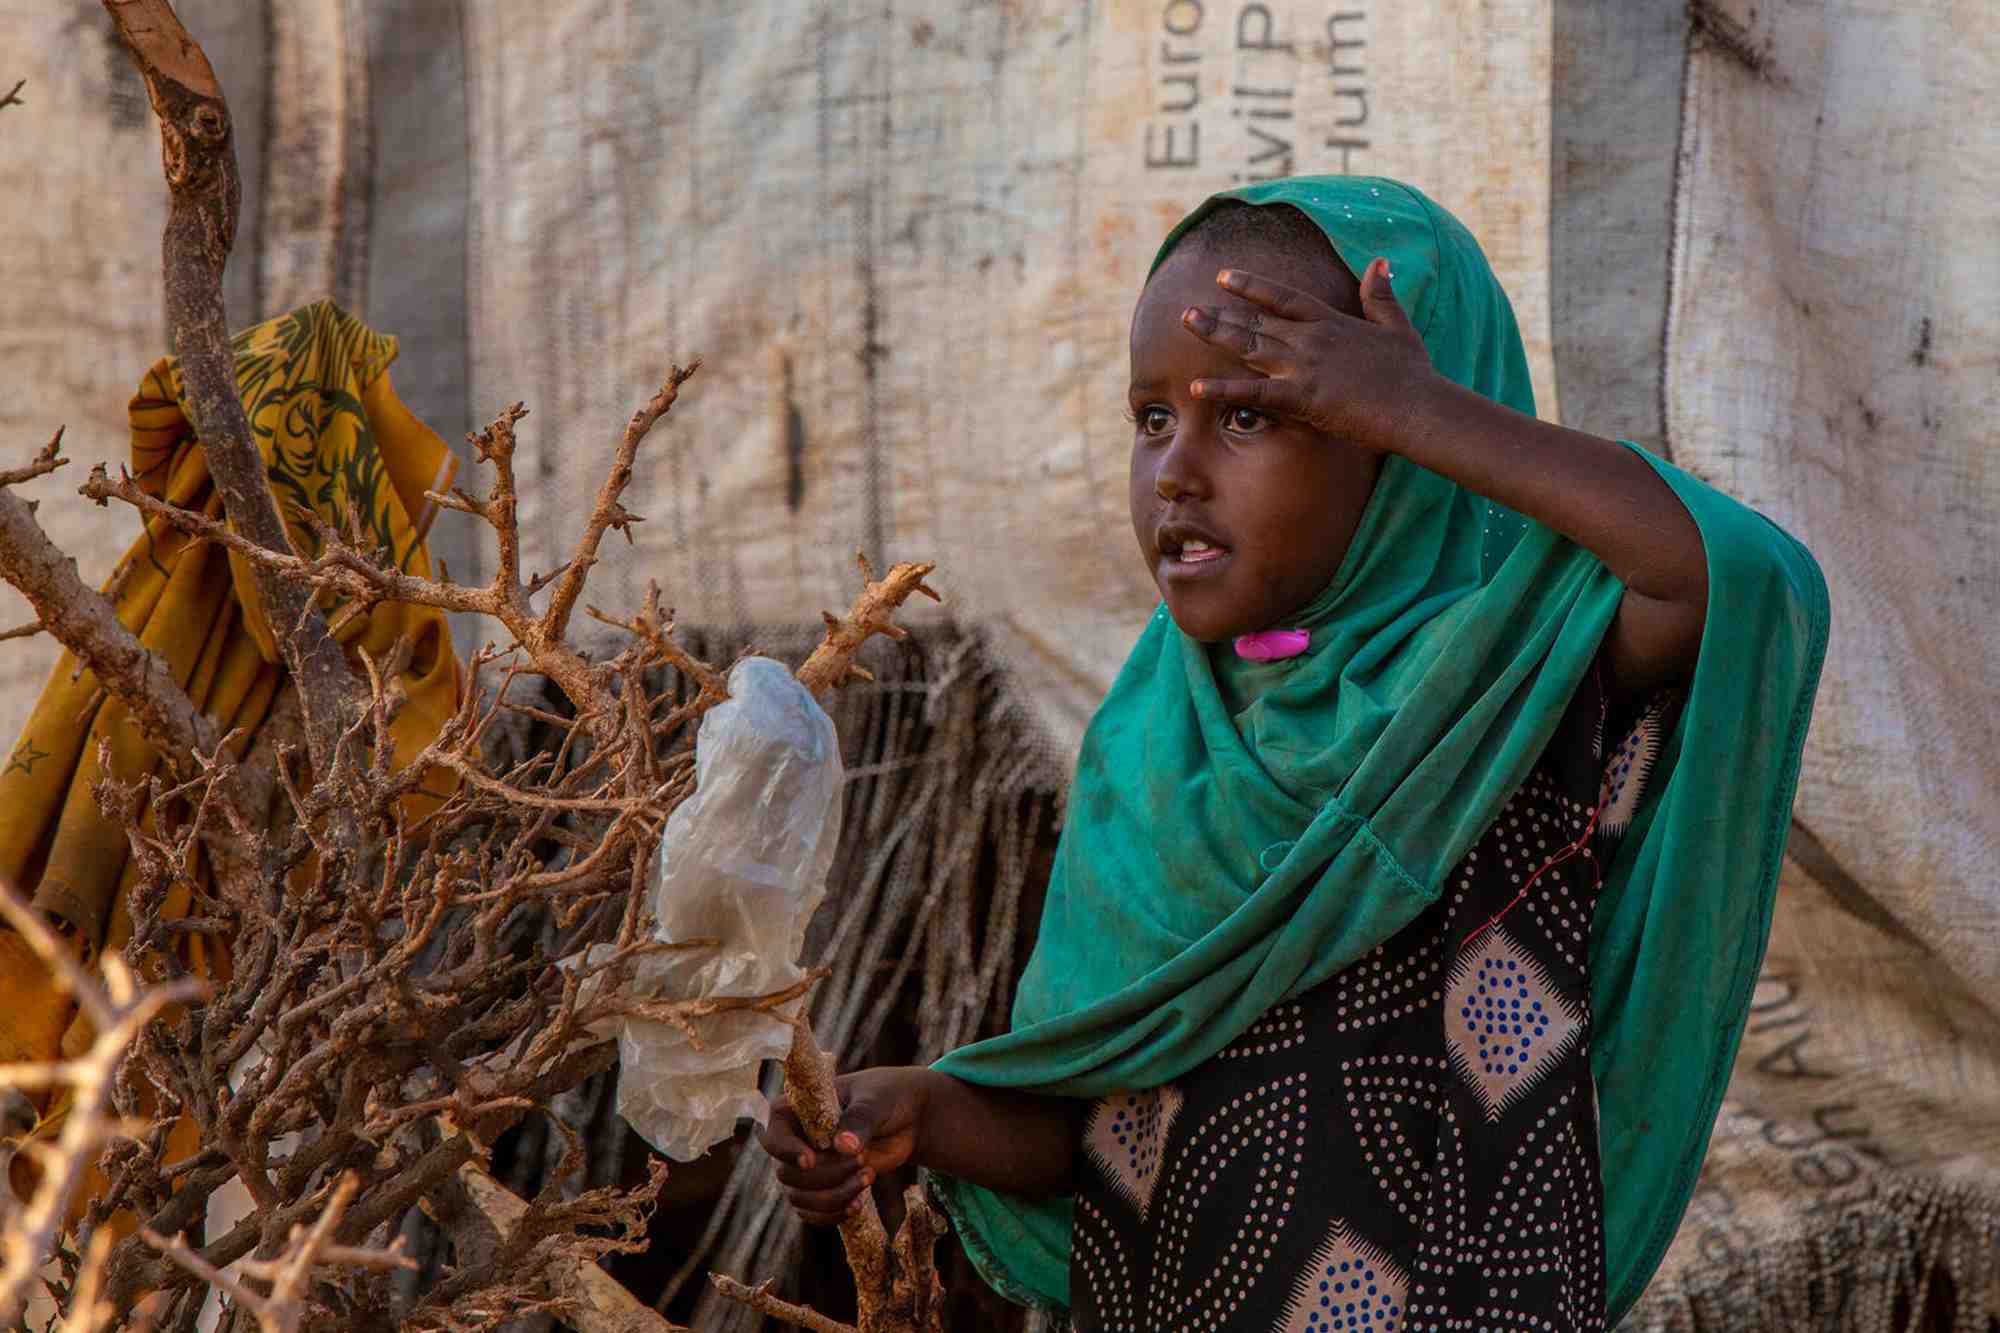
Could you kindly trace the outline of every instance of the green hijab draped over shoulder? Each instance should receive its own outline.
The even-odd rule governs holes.
[[[1036,948],[1018,991],[1011,1033],[951,1053],[937,1067],[967,1082],[1087,1098],[1169,1082],[1209,1059],[1275,1005],[1317,986],[1416,919],[1536,763],[1597,653],[1624,589],[1599,560],[1570,541],[1400,458],[1389,457],[1334,581],[1296,620],[1312,634],[1305,655],[1256,664],[1188,639],[1161,608],[1150,620],[1084,737]],[[1607,870],[1591,941],[1592,1068],[1598,1085],[1606,1208],[1608,1313],[1615,1324],[1653,1273],[1686,1207],[1733,1061],[1763,949],[1829,617],[1823,580],[1809,552],[1772,523],[1666,463],[1647,457],[1695,518],[1706,548],[1711,588],[1704,639],[1679,720],[1657,763],[1647,799]],[[1220,199],[1297,207],[1318,224],[1352,273],[1386,256],[1396,292],[1441,374],[1524,413],[1534,409],[1525,356],[1511,308],[1474,239],[1454,217],[1414,189],[1386,179],[1323,176],[1262,183],[1212,198],[1168,235],[1154,264]],[[1026,1200],[935,1177],[970,1255],[999,1291],[1032,1304],[1067,1306],[1071,1200]]]

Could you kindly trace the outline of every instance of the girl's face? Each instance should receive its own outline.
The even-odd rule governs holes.
[[[1183,312],[1197,304],[1220,309],[1225,318],[1244,319],[1256,309],[1214,283],[1217,270],[1233,266],[1316,294],[1327,287],[1326,275],[1314,266],[1268,254],[1225,263],[1191,245],[1170,255],[1143,291],[1132,321],[1130,411],[1136,425],[1130,467],[1130,507],[1135,536],[1171,615],[1184,632],[1201,642],[1220,642],[1247,633],[1277,628],[1325,589],[1337,571],[1361,517],[1380,463],[1377,455],[1284,420],[1191,397],[1190,384],[1199,378],[1240,379],[1252,374],[1241,362],[1201,341],[1182,325]],[[1358,285],[1342,268],[1346,284],[1337,308],[1359,315]]]

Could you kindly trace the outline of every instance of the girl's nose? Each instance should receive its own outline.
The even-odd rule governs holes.
[[[1160,457],[1154,487],[1157,496],[1164,501],[1172,502],[1185,497],[1200,497],[1206,493],[1206,482],[1192,440],[1183,432],[1177,432]]]

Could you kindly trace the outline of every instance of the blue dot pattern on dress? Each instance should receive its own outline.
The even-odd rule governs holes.
[[[1328,1264],[1319,1282],[1316,1299],[1304,1326],[1313,1333],[1322,1330],[1396,1330],[1402,1327],[1402,1310],[1392,1293],[1385,1289],[1372,1264],[1359,1259],[1344,1259]]]
[[[1636,732],[1620,742],[1606,768],[1603,783],[1603,789],[1606,802],[1621,795],[1631,774],[1634,761],[1640,746],[1640,736]]]
[[[1516,960],[1489,956],[1478,965],[1474,992],[1461,1004],[1461,1016],[1475,1041],[1482,1068],[1488,1074],[1517,1074],[1537,1052],[1534,1045],[1548,1034],[1549,1014],[1539,999],[1534,999],[1528,976]]]
[[[1110,1132],[1115,1141],[1128,1155],[1128,1165],[1135,1181],[1144,1181],[1150,1176],[1157,1161],[1157,1155],[1146,1151],[1159,1128],[1160,1104],[1157,1098],[1147,1097],[1136,1107],[1129,1103],[1117,1107],[1113,1114]]]

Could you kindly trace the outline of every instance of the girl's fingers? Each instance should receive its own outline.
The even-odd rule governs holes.
[[[859,1157],[874,1139],[878,1126],[886,1114],[886,1108],[864,1092],[849,1097],[842,1111],[841,1121],[833,1141],[833,1149],[852,1158]]]
[[[829,1212],[808,1212],[800,1209],[798,1214],[802,1222],[809,1226],[824,1227],[836,1227],[858,1211],[858,1199],[840,1210]]]
[[[1297,382],[1289,379],[1263,377],[1254,379],[1232,380],[1201,379],[1191,382],[1190,391],[1193,397],[1227,406],[1253,408],[1274,416],[1301,419],[1308,415],[1309,406],[1302,388]]]
[[[1207,343],[1229,352],[1250,364],[1269,359],[1270,354],[1289,347],[1282,339],[1246,324],[1220,318],[1213,310],[1203,307],[1190,307],[1183,313],[1183,323],[1186,328]]]
[[[1312,296],[1283,284],[1235,269],[1223,269],[1217,275],[1217,283],[1241,298],[1259,306],[1282,318],[1296,322],[1318,321],[1336,316],[1339,312]]]
[[[780,1163],[774,1174],[781,1185],[788,1190],[823,1190],[844,1187],[867,1171],[862,1163],[852,1158],[834,1156],[809,1168]]]
[[[834,1189],[818,1190],[788,1190],[788,1200],[794,1209],[804,1215],[839,1216],[872,1184],[872,1173],[866,1173],[870,1179],[864,1180],[859,1174],[854,1180]]]
[[[1390,265],[1386,259],[1378,258],[1370,262],[1364,273],[1360,286],[1363,312],[1369,322],[1382,326],[1420,343],[1421,339],[1394,293]]]
[[[757,1130],[758,1140],[767,1154],[777,1161],[799,1167],[810,1168],[816,1164],[816,1152],[803,1135],[802,1128],[785,1103],[781,1101],[773,1103],[768,1123]]]

